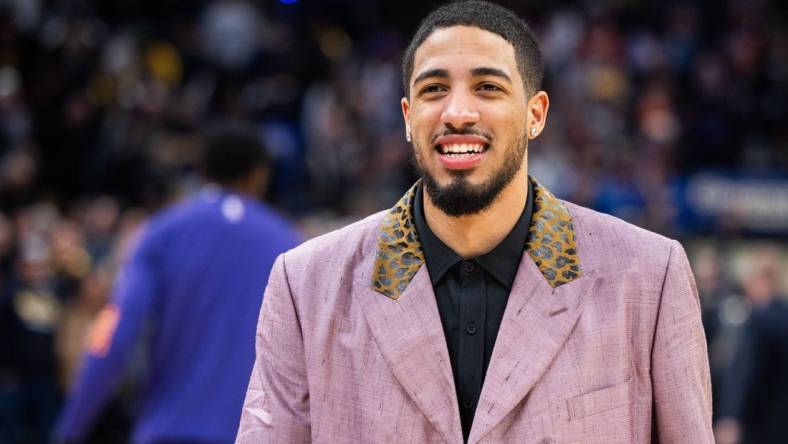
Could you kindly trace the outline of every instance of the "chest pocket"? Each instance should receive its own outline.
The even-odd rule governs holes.
[[[566,401],[569,415],[569,420],[572,421],[592,415],[605,412],[630,403],[630,390],[631,380],[625,382],[577,396]]]

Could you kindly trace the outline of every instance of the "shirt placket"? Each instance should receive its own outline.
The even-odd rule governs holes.
[[[486,286],[484,276],[476,261],[462,261],[461,266],[461,292],[459,316],[459,349],[458,364],[461,396],[460,407],[472,418],[481,390],[483,381],[484,340],[486,309]]]

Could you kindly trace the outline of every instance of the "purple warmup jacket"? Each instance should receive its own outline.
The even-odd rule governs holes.
[[[264,289],[274,260],[281,253],[297,245],[297,236],[285,221],[255,200],[215,188],[207,188],[194,198],[162,212],[147,223],[137,245],[120,273],[113,292],[112,303],[119,311],[118,323],[105,354],[86,353],[83,369],[61,414],[55,433],[58,440],[78,443],[87,436],[103,407],[112,396],[143,327],[150,327],[146,375],[139,394],[139,407],[132,438],[133,443],[184,441],[212,443],[232,442],[237,431],[245,393],[255,356],[255,329]]]

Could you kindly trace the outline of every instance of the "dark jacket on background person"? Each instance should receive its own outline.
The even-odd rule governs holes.
[[[749,319],[744,327],[722,395],[720,416],[730,416],[738,419],[742,428],[742,444],[782,444],[788,441],[788,303],[777,297],[766,305],[754,308]]]

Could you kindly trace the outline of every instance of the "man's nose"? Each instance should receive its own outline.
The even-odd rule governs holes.
[[[474,101],[472,96],[463,92],[452,92],[449,97],[446,107],[441,115],[441,121],[447,126],[458,129],[472,125],[478,122],[480,117],[479,111],[475,106]]]

